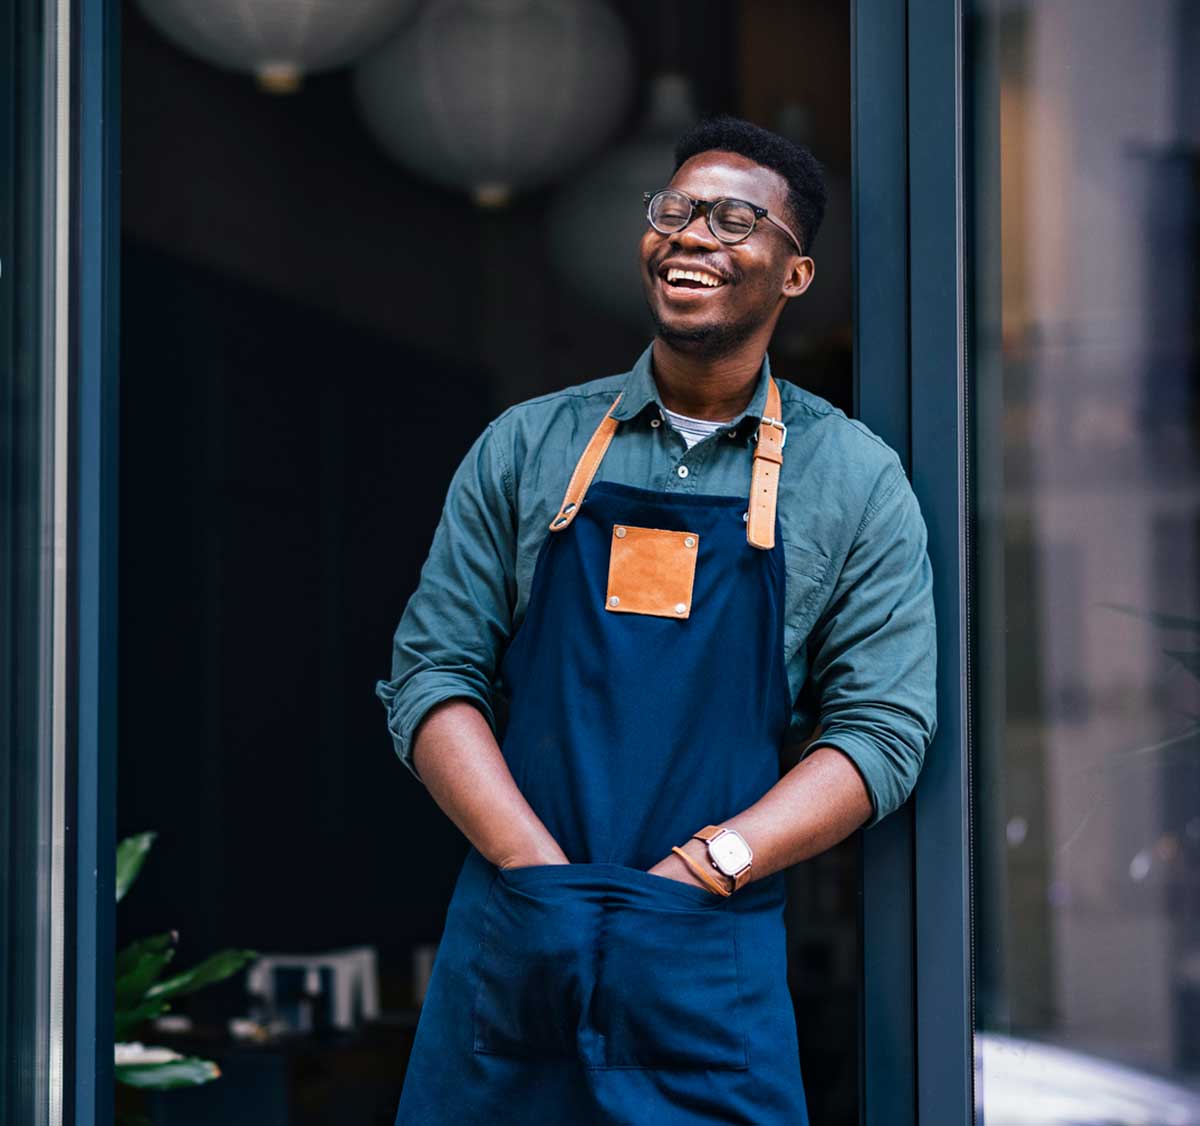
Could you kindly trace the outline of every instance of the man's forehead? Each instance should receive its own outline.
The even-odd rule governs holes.
[[[779,209],[786,199],[787,182],[779,173],[738,154],[716,150],[696,154],[680,167],[670,181],[669,185],[695,197],[712,199],[727,196],[744,198],[769,208]]]

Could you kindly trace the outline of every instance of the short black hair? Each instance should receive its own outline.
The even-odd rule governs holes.
[[[704,152],[723,151],[738,154],[780,174],[788,183],[788,208],[795,223],[804,252],[809,254],[823,217],[827,199],[822,166],[807,147],[732,115],[723,114],[701,120],[680,137],[675,148],[675,172],[690,158]]]

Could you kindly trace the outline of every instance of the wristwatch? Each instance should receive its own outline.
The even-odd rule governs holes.
[[[709,825],[695,833],[693,837],[706,842],[708,857],[711,864],[731,881],[731,891],[736,891],[748,881],[752,864],[753,852],[743,837],[734,829]]]

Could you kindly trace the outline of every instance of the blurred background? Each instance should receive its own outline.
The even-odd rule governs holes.
[[[816,285],[782,320],[771,349],[772,371],[851,409],[850,2],[743,1],[494,3],[448,0],[305,4],[305,24],[276,25],[284,5],[140,0],[123,6],[121,160],[120,657],[118,835],[158,832],[140,878],[118,909],[118,943],[175,927],[181,964],[228,946],[293,957],[267,977],[240,974],[184,999],[144,1038],[220,1062],[222,1080],[200,1088],[127,1098],[156,1123],[391,1124],[427,973],[466,842],[394,756],[373,682],[389,675],[391,634],[415,586],[453,469],[485,422],[517,400],[628,368],[651,337],[635,260],[644,217],[640,194],[667,183],[674,138],[702,113],[733,112],[808,144],[827,168],[831,205],[815,245]],[[826,1126],[858,1122],[858,838],[791,872],[790,969],[810,1113]],[[332,1019],[331,1000],[347,990],[360,1001],[347,1025]]]
[[[982,1123],[1190,1123],[1199,1121],[1200,1059],[1200,124],[1200,6],[1187,0],[983,0],[969,23],[972,153],[970,181],[974,515],[974,700],[976,1100]]]

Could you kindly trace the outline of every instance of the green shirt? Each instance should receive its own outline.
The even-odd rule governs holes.
[[[595,477],[670,493],[749,496],[755,428],[765,407],[770,360],[765,357],[747,410],[690,448],[664,420],[648,346],[629,372],[578,384],[513,405],[492,420],[473,443],[453,476],[427,560],[393,637],[391,678],[376,683],[397,754],[412,771],[413,734],[429,708],[454,696],[473,702],[497,732],[496,681],[504,649],[526,613],[536,558],[578,457],[618,392],[625,392],[613,416],[621,422]],[[849,755],[864,779],[873,807],[868,828],[901,804],[914,785],[936,725],[934,618],[925,524],[898,457],[878,437],[819,397],[778,379],[786,439],[777,495],[785,562],[785,660],[794,707],[788,742],[802,742],[819,722],[820,741]]]

